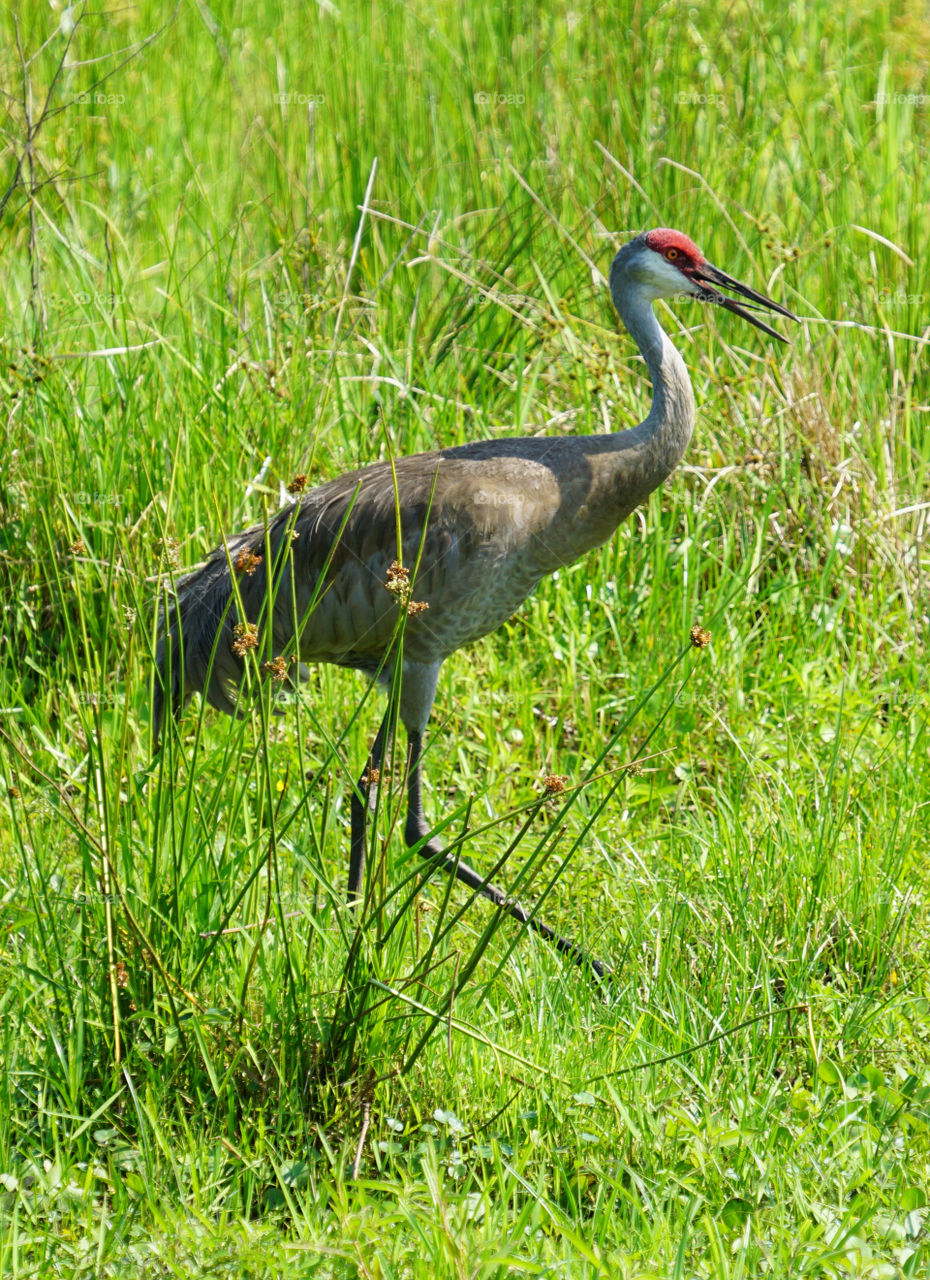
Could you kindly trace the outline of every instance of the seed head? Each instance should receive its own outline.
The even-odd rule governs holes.
[[[255,572],[262,562],[263,557],[254,553],[251,549],[243,549],[239,554],[235,562],[235,569],[239,572],[243,572],[250,576]]]
[[[250,623],[236,623],[233,629],[236,638],[232,646],[233,653],[240,658],[245,656],[248,651],[256,649],[259,643],[257,625]]]
[[[287,678],[287,660],[281,655],[272,660],[262,664],[262,672],[268,676],[274,683],[283,683]]]
[[[416,602],[411,600],[412,588],[409,570],[396,559],[389,567],[384,585],[396,598],[400,607],[405,608],[408,616],[416,616],[429,608],[428,602]]]
[[[406,595],[409,599],[410,583],[409,570],[395,559],[388,569],[385,584],[386,589],[394,594],[400,599]]]
[[[544,789],[544,793],[547,798],[561,794],[566,790],[569,780],[567,776],[552,774],[543,778],[542,783]]]
[[[703,627],[699,622],[695,622],[692,626],[689,634],[691,643],[693,647],[701,649],[705,648],[710,644],[711,638],[711,632]]]
[[[303,493],[307,484],[308,477],[306,473],[301,473],[294,476],[287,486],[287,491],[291,494],[295,495]]]

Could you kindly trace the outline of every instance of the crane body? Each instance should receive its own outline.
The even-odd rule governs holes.
[[[227,539],[202,566],[179,580],[163,614],[157,661],[155,723],[157,740],[166,706],[176,715],[195,691],[228,714],[238,714],[243,671],[241,624],[271,628],[271,652],[298,656],[302,663],[327,662],[364,672],[393,688],[396,663],[402,663],[397,713],[408,737],[406,842],[554,943],[560,950],[601,976],[605,968],[431,840],[422,805],[420,762],[441,664],[451,653],[495,630],[511,617],[544,577],[610,540],[620,523],[672,473],[685,452],[694,425],[694,399],[685,363],[653,315],[654,300],[681,294],[723,306],[783,342],[782,336],[744,308],[763,307],[793,319],[791,312],[711,266],[683,234],[662,228],[629,241],[614,258],[609,282],[615,307],[646,361],[653,385],[653,406],[642,424],[607,435],[488,440],[373,464],[312,489],[270,519]],[[390,707],[353,794],[349,894],[354,899],[363,893],[366,816],[390,727]],[[387,589],[398,564],[412,574],[409,597]],[[748,301],[742,305],[719,289],[725,287]],[[409,614],[398,628],[398,611],[409,605]]]

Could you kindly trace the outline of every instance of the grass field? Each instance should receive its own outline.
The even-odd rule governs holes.
[[[15,1277],[729,1277],[920,1277],[930,1274],[930,1040],[927,669],[930,480],[929,15],[919,3],[666,4],[461,6],[435,1],[104,4],[3,6],[0,373],[6,429],[0,461],[0,1273]],[[444,665],[426,761],[428,810],[468,860],[489,871],[615,970],[609,996],[487,903],[433,879],[416,895],[417,866],[395,828],[402,797],[385,786],[374,836],[372,904],[357,921],[344,906],[350,792],[382,710],[360,676],[321,667],[282,719],[264,698],[238,723],[193,706],[154,761],[149,736],[157,584],[281,503],[295,474],[318,481],[379,457],[509,434],[600,432],[642,419],[649,385],[600,279],[625,236],[654,224],[681,227],[725,270],[782,300],[802,318],[784,349],[731,316],[682,301],[659,312],[692,370],[699,420],[686,463],[602,551],[546,582],[509,625]],[[712,633],[708,648],[688,645],[695,621]],[[543,777],[566,777],[565,794],[546,798]]]

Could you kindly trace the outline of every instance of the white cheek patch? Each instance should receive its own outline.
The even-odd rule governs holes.
[[[681,295],[694,296],[700,292],[700,286],[690,280],[670,262],[653,252],[652,256],[644,262],[641,280],[644,294],[651,300]]]

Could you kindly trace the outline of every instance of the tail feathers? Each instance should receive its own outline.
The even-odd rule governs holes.
[[[256,568],[235,574],[245,617],[258,619],[266,594],[264,556],[264,525],[257,525],[227,540],[226,544],[212,553],[204,565],[176,581],[173,591],[167,591],[160,611],[153,712],[153,743],[157,750],[166,716],[177,716],[194,693],[201,693],[212,706],[230,715],[238,715],[236,696],[243,677],[243,661],[232,649],[237,639],[234,628],[241,619],[234,592],[230,565],[241,563],[243,557],[253,557]]]

